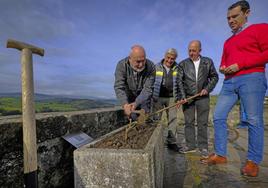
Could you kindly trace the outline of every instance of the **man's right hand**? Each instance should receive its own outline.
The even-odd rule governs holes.
[[[219,68],[219,72],[223,74],[225,74],[225,70],[226,66],[222,66]]]
[[[181,99],[180,102],[180,104],[184,104],[188,102],[187,99]]]
[[[123,105],[124,113],[128,116],[130,116],[131,112],[132,105],[130,104],[125,104]]]

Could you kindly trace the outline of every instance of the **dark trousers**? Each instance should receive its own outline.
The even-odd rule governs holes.
[[[168,131],[170,131],[174,134],[172,135],[176,135],[177,125],[177,109],[174,107],[167,110],[166,109],[168,124]],[[174,98],[172,97],[159,97],[157,101],[152,103],[152,111],[155,112],[165,107],[167,107],[173,104],[174,104]],[[157,114],[153,117],[156,120],[161,120],[162,114],[162,112]],[[167,135],[166,131],[164,131],[164,135],[166,136]]]
[[[209,109],[210,108],[209,103],[209,98],[208,96],[204,96],[183,105],[183,110],[185,122],[185,133],[186,145],[190,148],[196,148],[196,146],[200,149],[208,149],[208,134],[207,129],[208,125]],[[196,145],[196,139],[195,122],[195,115],[197,118],[197,143],[198,145]]]

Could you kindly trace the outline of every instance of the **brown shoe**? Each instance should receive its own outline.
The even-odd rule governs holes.
[[[248,160],[247,160],[245,165],[241,170],[241,174],[245,176],[255,177],[258,176],[259,169],[258,165],[253,162],[254,161]]]
[[[227,163],[227,158],[222,156],[217,155],[214,153],[210,154],[207,158],[202,158],[200,159],[201,163],[206,164],[213,165],[218,164],[222,164]]]

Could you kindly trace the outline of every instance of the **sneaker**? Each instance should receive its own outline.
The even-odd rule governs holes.
[[[241,174],[245,176],[254,177],[258,176],[259,168],[257,164],[250,160],[247,160],[245,165],[241,170]]]
[[[208,156],[209,157],[203,158],[201,157],[200,161],[202,162],[200,163],[212,165],[221,164],[227,163],[227,158],[223,156],[218,155],[214,153],[213,153]]]
[[[175,143],[173,144],[167,144],[168,149],[176,152],[180,153],[180,149],[183,148]]]
[[[179,151],[180,153],[184,153],[184,154],[188,153],[192,153],[196,152],[196,149],[194,148],[190,148],[186,146],[184,147],[182,147]]]
[[[202,158],[208,158],[209,157],[208,152],[208,150],[204,148],[202,149],[199,150],[199,151],[201,155]]]

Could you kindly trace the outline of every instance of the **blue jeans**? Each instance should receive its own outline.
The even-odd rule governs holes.
[[[247,128],[248,127],[246,119],[247,119],[246,116],[246,114],[245,114],[243,105],[240,103],[240,109],[239,107],[240,115],[240,122],[238,123],[236,128],[240,128],[239,129],[243,128]]]
[[[243,106],[246,120],[244,120],[248,126],[248,150],[247,159],[252,161],[258,164],[262,161],[263,156],[264,138],[263,111],[263,106],[265,94],[267,87],[267,82],[264,73],[252,73],[249,74],[238,76],[225,80],[224,80],[222,88],[216,104],[213,121],[214,123],[215,152],[218,155],[223,156],[227,156],[227,123],[226,123],[228,115],[232,108],[236,103],[239,98],[241,101],[241,105]]]

